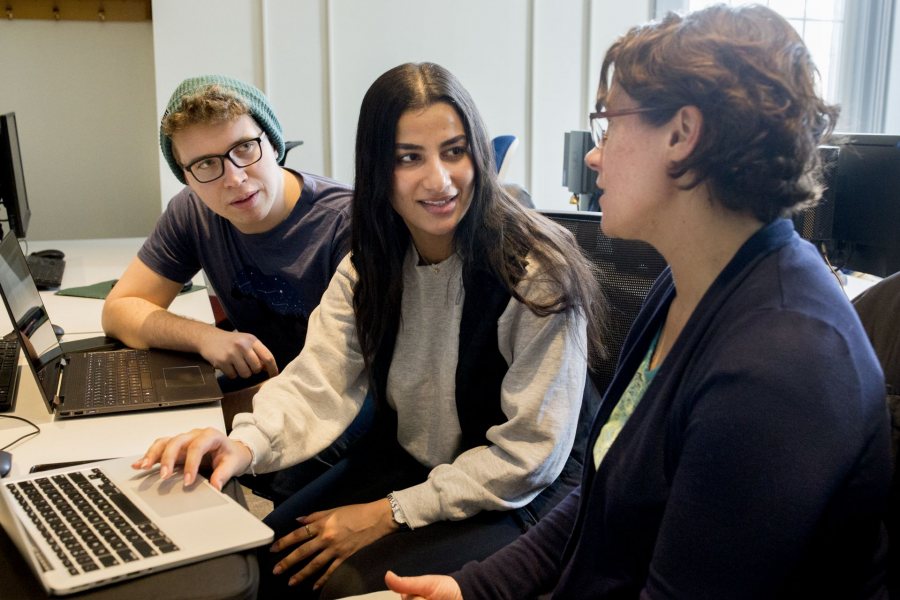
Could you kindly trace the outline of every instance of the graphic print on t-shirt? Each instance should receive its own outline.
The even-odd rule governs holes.
[[[245,267],[238,272],[233,283],[231,293],[233,298],[241,300],[255,300],[263,308],[276,315],[308,318],[309,314],[302,301],[297,290],[293,287],[280,275],[268,275],[255,270],[249,267]]]

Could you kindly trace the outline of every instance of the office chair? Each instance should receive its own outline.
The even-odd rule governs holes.
[[[592,379],[598,391],[604,393],[613,376],[624,340],[652,284],[666,266],[666,262],[652,246],[643,242],[609,238],[600,230],[601,212],[576,211],[566,212],[539,211],[545,216],[571,231],[583,252],[598,269],[598,280],[608,303],[608,315],[604,341],[607,351],[607,358],[595,359]]]
[[[511,163],[511,158],[518,146],[518,139],[512,135],[505,135],[493,138],[492,142],[496,167],[498,175],[498,180],[509,195],[515,199],[521,204],[527,208],[535,208],[533,201],[529,192],[520,185],[503,181]]]
[[[886,400],[891,422],[891,448],[894,467],[890,489],[886,525],[889,540],[887,585],[890,598],[900,598],[900,469],[897,464],[900,459],[900,273],[896,273],[871,287],[853,300],[853,304],[867,333],[884,372],[886,387]]]
[[[515,151],[518,145],[518,140],[516,136],[510,135],[496,136],[492,141],[496,167],[499,181],[505,179],[505,175],[508,170],[511,163],[511,158]]]
[[[573,211],[565,212],[539,211],[546,217],[569,230],[584,253],[596,268],[599,284],[607,299],[608,316],[603,339],[607,352],[606,358],[594,357],[588,374],[577,425],[573,456],[584,456],[589,442],[591,425],[616,368],[619,355],[626,336],[653,282],[666,266],[665,260],[650,246],[642,242],[611,239],[603,234],[600,228],[601,212]],[[567,484],[576,485],[580,480],[582,464],[569,464],[559,478]]]
[[[284,166],[287,158],[288,152],[292,149],[303,144],[303,140],[298,140],[296,141],[285,141],[285,151],[284,155],[280,161],[278,162],[279,166]]]

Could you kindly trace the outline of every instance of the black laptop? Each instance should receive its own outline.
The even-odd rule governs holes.
[[[0,290],[12,322],[19,336],[23,352],[32,369],[49,410],[61,417],[74,417],[202,403],[220,400],[222,396],[213,367],[198,355],[153,349],[149,350],[124,349],[120,350],[76,351],[78,341],[71,346],[59,343],[18,241],[12,233],[8,233],[0,243]]]

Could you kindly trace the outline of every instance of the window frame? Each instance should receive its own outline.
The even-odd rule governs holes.
[[[890,67],[895,21],[896,0],[845,0],[840,54],[836,61],[837,81],[834,86],[836,97],[826,97],[829,101],[841,105],[841,113],[837,126],[838,132],[883,133],[888,119],[889,102],[888,97],[891,81]],[[656,0],[651,12],[659,19],[670,11],[683,12],[689,9],[690,0]],[[742,4],[740,0],[722,0],[729,4]],[[768,4],[768,0],[756,0],[763,4]]]

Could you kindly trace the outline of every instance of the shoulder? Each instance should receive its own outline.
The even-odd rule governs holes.
[[[351,287],[356,283],[358,276],[354,266],[353,265],[350,253],[349,253],[343,257],[343,258],[338,265],[333,279],[338,279],[342,280],[344,285],[348,285]]]
[[[209,211],[189,188],[186,186],[171,198],[162,213],[148,239],[150,240],[175,235],[181,237],[196,229],[196,224],[202,221],[203,211]]]
[[[808,263],[806,258],[789,250],[766,259],[730,294],[702,333],[704,347],[697,346],[703,357],[693,361],[708,377],[726,377],[742,372],[753,385],[768,389],[769,394],[758,394],[753,403],[763,402],[766,396],[799,402],[803,399],[812,404],[848,410],[854,398],[869,404],[864,410],[883,407],[883,381],[879,365],[854,310],[826,267]]]
[[[848,331],[858,324],[855,313],[842,289],[813,246],[799,237],[776,248],[754,255],[748,254],[741,259],[737,257],[723,270],[712,284],[695,312],[702,318],[693,319],[705,327],[716,321],[720,327],[741,329],[753,324],[766,330],[782,326],[782,321],[794,319],[807,324],[817,323],[839,332]]]
[[[327,287],[322,297],[322,303],[330,305],[340,304],[352,306],[353,302],[354,289],[358,278],[357,273],[352,263],[349,252],[338,264],[333,276],[328,283]]]
[[[189,187],[185,187],[172,198],[150,234],[139,249],[138,258],[154,271],[169,279],[182,281],[194,274],[200,267],[201,248],[209,248],[218,238],[213,234],[219,229],[214,225],[215,219],[221,219],[205,206]]]
[[[823,336],[837,344],[857,345],[864,340],[864,334],[852,306],[836,280],[812,246],[805,243],[790,244],[767,256],[751,269],[728,294],[723,303],[723,317],[733,322],[731,328],[744,331],[750,339],[758,337],[751,332],[755,330],[778,336],[782,345],[804,344],[823,348],[824,338],[816,342],[815,338]]]
[[[171,198],[166,207],[166,210],[179,212],[187,210],[195,210],[199,207],[205,207],[197,195],[192,191],[190,187],[186,186]]]
[[[338,214],[349,215],[350,203],[353,193],[352,188],[345,184],[326,177],[304,172],[295,172],[303,178],[303,190],[300,202],[316,211],[332,212]]]

